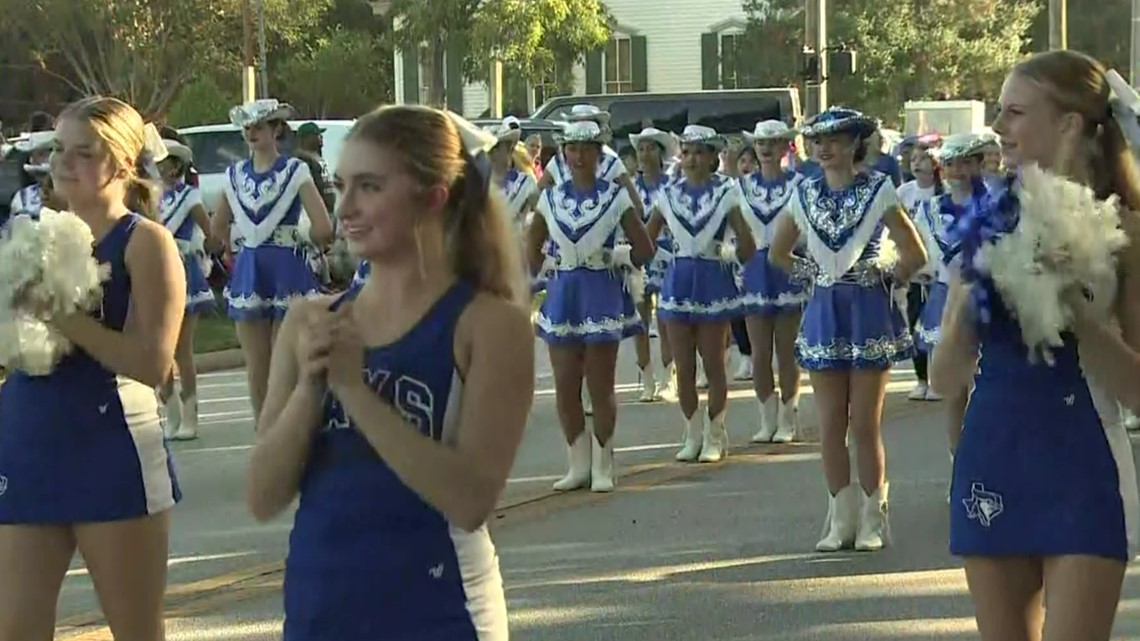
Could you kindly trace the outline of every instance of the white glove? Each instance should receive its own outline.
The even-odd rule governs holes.
[[[631,253],[632,249],[630,245],[616,245],[612,251],[611,256],[612,263],[616,266],[634,269],[635,267],[632,261]]]

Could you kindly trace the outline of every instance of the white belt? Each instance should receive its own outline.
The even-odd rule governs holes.
[[[308,240],[302,232],[300,226],[294,225],[282,225],[277,227],[269,237],[261,244],[285,247],[296,247],[302,245],[308,244]]]
[[[573,261],[565,256],[560,256],[558,262],[557,269],[561,271],[569,271],[583,267],[591,269],[607,269],[611,267],[611,263],[608,259],[607,252],[595,252],[595,253],[582,257],[577,261]]]

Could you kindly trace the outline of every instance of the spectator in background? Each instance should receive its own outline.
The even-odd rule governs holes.
[[[525,145],[534,167],[534,172],[536,180],[541,179],[543,173],[542,160],[541,154],[543,145],[541,134],[535,133],[527,137],[525,141]]]
[[[893,184],[896,189],[902,184],[902,173],[898,160],[891,155],[883,153],[882,148],[883,144],[881,134],[877,128],[866,141],[866,156],[860,164],[860,168],[885,174],[891,178]]]
[[[171,140],[189,148],[189,144],[186,138],[179,133],[175,128],[165,125],[159,128],[160,137],[165,140]],[[199,172],[191,162],[185,174],[185,181],[187,185],[195,188],[199,188]]]
[[[308,122],[301,125],[296,132],[296,156],[308,164],[315,183],[329,213],[335,212],[335,191],[332,186],[327,165],[323,157],[323,134],[325,130],[312,122]]]

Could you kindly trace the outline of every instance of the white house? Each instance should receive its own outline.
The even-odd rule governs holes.
[[[573,69],[575,94],[700,91],[706,89],[734,89],[746,86],[737,77],[734,52],[735,38],[742,34],[746,23],[741,0],[605,0],[615,19],[612,38],[604,49],[587,54],[584,62]],[[418,51],[395,52],[395,99],[397,103],[422,101],[428,93],[421,79],[426,77]],[[460,87],[450,86],[445,72],[448,106],[470,118],[485,116],[489,111],[489,91],[486,83],[467,83]],[[549,85],[523,86],[504,76],[504,111],[529,113],[553,94]],[[452,41],[448,51],[462,52],[462,42]],[[445,62],[446,70],[459,69]]]

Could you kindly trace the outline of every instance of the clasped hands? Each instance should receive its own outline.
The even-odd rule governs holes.
[[[363,384],[364,348],[352,311],[353,307],[351,301],[344,301],[334,310],[324,305],[311,306],[302,322],[298,337],[297,354],[303,380],[324,383],[332,390],[344,389]]]

